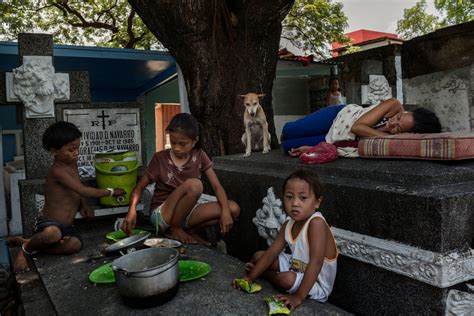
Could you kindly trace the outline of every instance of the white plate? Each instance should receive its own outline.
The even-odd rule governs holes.
[[[177,248],[183,245],[180,241],[179,241],[167,238],[150,238],[146,240],[145,239],[144,245],[150,247],[160,247]]]

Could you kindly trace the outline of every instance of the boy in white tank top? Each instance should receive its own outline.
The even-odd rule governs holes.
[[[281,227],[274,243],[265,251],[257,251],[250,262],[246,264],[247,276],[243,278],[252,284],[260,275],[269,280],[274,286],[287,292],[289,294],[278,294],[277,298],[282,301],[293,310],[303,302],[307,297],[322,302],[326,302],[333,288],[336,275],[338,251],[331,231],[323,216],[317,211],[322,200],[321,193],[321,185],[316,174],[307,170],[296,170],[283,183],[284,205],[289,218]],[[237,289],[237,283],[232,285]]]

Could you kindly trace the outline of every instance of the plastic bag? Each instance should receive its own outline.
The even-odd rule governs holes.
[[[336,160],[337,156],[337,148],[333,145],[326,142],[322,142],[301,154],[299,158],[303,163],[308,164],[317,164],[328,163]]]
[[[236,278],[235,281],[238,286],[244,291],[250,294],[258,292],[262,290],[262,286],[256,283],[249,283],[247,280],[243,279]]]

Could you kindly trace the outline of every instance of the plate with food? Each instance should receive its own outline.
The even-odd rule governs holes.
[[[179,241],[167,238],[149,238],[143,243],[145,246],[152,247],[161,247],[174,248],[178,248],[182,246],[182,243]]]
[[[110,240],[114,242],[117,242],[127,237],[126,233],[125,232],[121,230],[117,230],[109,233],[106,235],[106,239]],[[138,229],[134,229],[131,231],[131,235],[135,235],[140,234],[146,232],[145,230]]]

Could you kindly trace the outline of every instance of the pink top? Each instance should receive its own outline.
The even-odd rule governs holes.
[[[200,149],[195,149],[193,150],[189,159],[183,166],[177,167],[172,160],[170,154],[170,149],[168,149],[155,153],[145,172],[150,179],[156,183],[154,193],[151,202],[151,210],[152,210],[161,205],[175,189],[179,186],[186,180],[192,178],[196,178],[201,179],[201,175],[213,165],[206,153]]]

